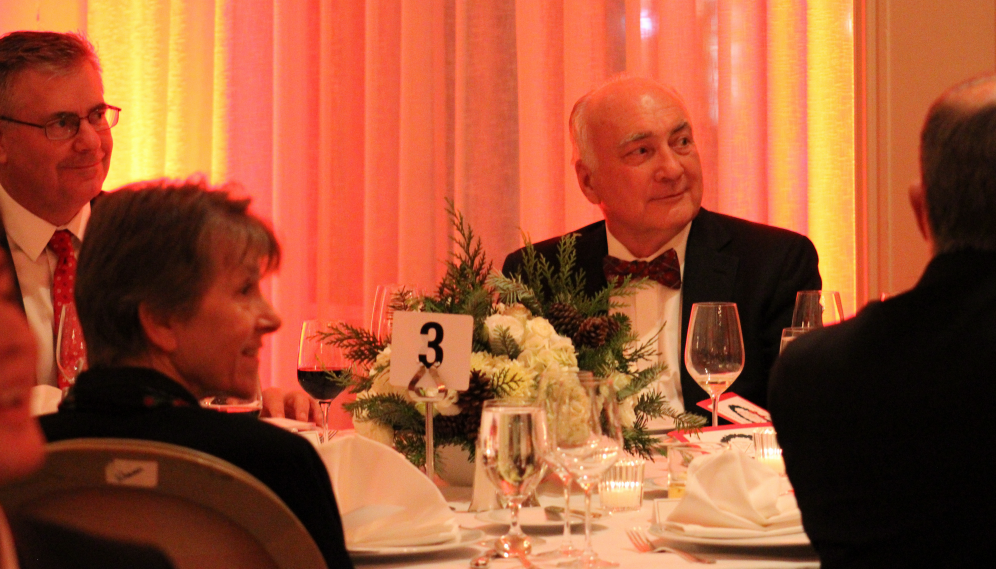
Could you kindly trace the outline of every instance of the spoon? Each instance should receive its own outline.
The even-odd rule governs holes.
[[[471,568],[482,569],[489,567],[491,560],[499,556],[495,549],[491,549],[486,551],[480,556],[471,560],[470,565]]]

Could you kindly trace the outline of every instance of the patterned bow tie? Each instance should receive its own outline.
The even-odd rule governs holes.
[[[607,279],[619,283],[624,276],[629,275],[635,278],[646,277],[672,289],[681,289],[681,277],[679,263],[675,249],[669,249],[651,261],[626,261],[610,256],[606,256],[603,261],[603,268]]]

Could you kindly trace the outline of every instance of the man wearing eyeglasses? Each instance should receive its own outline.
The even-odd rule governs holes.
[[[0,222],[0,246],[10,252],[20,288],[22,304],[40,353],[36,372],[39,384],[58,385],[53,346],[53,300],[51,292],[59,255],[50,244],[58,231],[68,231],[68,241],[74,250],[78,250],[90,211],[90,201],[100,194],[109,167],[113,145],[111,129],[117,122],[120,109],[109,105],[104,100],[99,61],[91,44],[82,35],[45,32],[13,32],[0,39]]]
[[[39,349],[37,384],[61,386],[54,354],[54,326],[60,274],[60,247],[66,265],[65,254],[69,250],[78,251],[90,212],[90,202],[100,194],[109,167],[113,145],[111,130],[117,123],[121,109],[104,102],[100,62],[91,43],[81,34],[29,31],[15,31],[0,38],[0,247],[11,254],[21,294],[20,301]],[[315,414],[318,406],[299,390],[284,392],[273,387],[263,392],[264,415],[306,420]]]

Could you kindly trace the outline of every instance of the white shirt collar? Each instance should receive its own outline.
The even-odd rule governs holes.
[[[674,249],[678,258],[682,274],[683,274],[685,265],[684,261],[688,238],[691,225],[691,221],[674,237],[654,253],[644,258],[639,258],[635,256],[606,228],[608,248],[608,254],[624,261],[645,260],[652,260],[670,248]]]
[[[4,228],[12,245],[16,244],[32,261],[37,260],[47,246],[49,241],[56,230],[67,229],[81,242],[90,213],[90,206],[88,202],[67,224],[58,227],[35,215],[11,197],[0,184],[0,215],[2,219]]]

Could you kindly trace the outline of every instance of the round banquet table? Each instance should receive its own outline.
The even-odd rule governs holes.
[[[643,568],[666,569],[672,567],[704,566],[686,561],[672,553],[639,553],[626,537],[626,530],[635,527],[648,529],[651,524],[655,492],[647,491],[642,509],[638,511],[617,513],[602,517],[593,523],[593,546],[601,558],[619,563],[621,568]],[[470,560],[482,554],[488,547],[474,543],[467,547],[431,553],[391,556],[353,556],[353,562],[358,567],[406,568],[468,568]],[[819,563],[815,558],[790,560],[766,558],[749,558],[757,555],[750,550],[724,550],[724,555],[716,555],[717,563],[709,565],[718,569],[803,568],[819,568]],[[475,514],[466,512],[470,496],[470,488],[443,488],[443,493],[456,511],[457,520],[462,528],[482,530],[488,539],[499,536],[507,530],[507,525],[491,523],[479,520]],[[560,528],[544,528],[525,532],[531,536],[543,539],[545,543],[534,548],[535,552],[557,548],[561,539]],[[518,560],[499,559],[491,562],[492,569],[509,569],[523,567]],[[579,547],[583,545],[583,525],[576,525],[574,532],[574,544]],[[556,561],[534,560],[537,568],[556,567]],[[541,505],[560,503],[555,497],[541,496]],[[572,508],[581,508],[584,500],[577,495],[571,502]],[[662,490],[655,493],[659,497],[667,494]],[[593,497],[593,504],[597,507],[599,498]],[[735,558],[721,558],[729,555]]]

